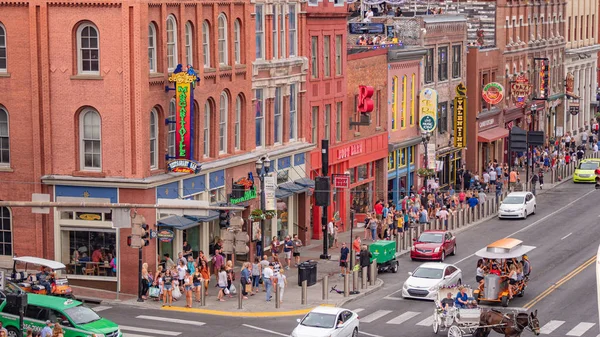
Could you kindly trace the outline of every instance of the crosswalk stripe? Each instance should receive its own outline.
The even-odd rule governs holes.
[[[125,337],[148,337],[147,335],[143,335],[135,334],[126,333],[122,336]]]
[[[386,324],[397,324],[395,325],[401,324],[410,319],[420,314],[420,312],[416,312],[408,311],[388,321]]]
[[[176,323],[189,325],[202,326],[206,324],[206,323],[188,320],[179,319],[175,319],[164,317],[154,316],[140,315],[135,318],[139,319],[143,319],[147,320],[160,321]]]
[[[365,323],[369,323],[374,321],[392,312],[393,311],[385,310],[378,310],[360,319],[361,322]]]
[[[109,306],[97,306],[90,309],[94,310],[92,311],[98,312],[106,310],[113,308]]]
[[[364,308],[358,308],[351,311],[354,311],[355,313],[359,313],[365,310],[364,309]]]
[[[416,325],[421,326],[431,326],[433,323],[434,318],[433,315],[432,315],[421,321],[416,324]]]
[[[595,323],[581,322],[567,333],[566,335],[569,336],[581,336],[584,334],[591,328],[595,325]]]
[[[565,323],[564,321],[552,320],[548,322],[548,323],[541,327],[540,332],[542,334],[549,334]]]
[[[179,332],[165,331],[153,329],[142,328],[130,326],[119,325],[120,329],[124,331],[140,332],[142,333],[157,334],[161,336],[178,336],[182,334]]]

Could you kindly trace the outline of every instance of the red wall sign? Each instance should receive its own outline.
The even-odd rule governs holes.
[[[337,175],[333,175],[333,184],[335,188],[344,189],[349,189],[350,187],[350,176],[346,174],[335,174]]]
[[[356,144],[348,145],[348,146],[341,148],[337,151],[337,160],[345,159],[351,157],[355,155],[358,155],[363,153],[363,145],[362,143],[358,143]]]

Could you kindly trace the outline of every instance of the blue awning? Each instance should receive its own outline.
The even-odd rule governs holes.
[[[157,226],[167,227],[171,227],[175,229],[182,230],[188,229],[198,225],[198,221],[193,220],[186,217],[173,215],[168,217],[161,219],[157,221]]]
[[[300,178],[302,179],[295,180],[294,183],[298,185],[302,186],[306,188],[314,188],[315,186],[315,181],[309,178]]]
[[[307,187],[299,185],[293,182],[287,182],[278,186],[278,189],[280,189],[293,193],[300,193],[306,190],[308,188]]]
[[[283,199],[288,197],[292,195],[293,195],[293,193],[289,191],[280,189],[278,188],[275,193],[275,197],[278,199]]]
[[[183,216],[189,219],[198,222],[207,222],[218,219],[219,217],[219,212],[214,210],[208,210],[208,215],[204,216]]]

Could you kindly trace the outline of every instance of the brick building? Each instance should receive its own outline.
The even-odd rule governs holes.
[[[32,193],[49,193],[53,201],[64,197],[125,203],[156,203],[158,199],[187,198],[215,203],[227,202],[232,180],[254,173],[256,159],[268,153],[280,163],[304,163],[303,154],[290,155],[287,149],[271,149],[268,142],[259,148],[256,143],[256,119],[251,88],[251,63],[255,57],[254,45],[247,43],[254,35],[253,8],[245,1],[189,3],[112,1],[108,2],[56,2],[40,1],[0,2],[0,36],[5,43],[6,57],[0,59],[0,131],[1,140],[0,178],[8,188],[0,189],[0,200],[30,200]],[[28,208],[3,209],[0,213],[3,233],[0,253],[5,261],[14,254],[39,256],[65,262],[71,283],[131,293],[135,292],[137,276],[137,268],[137,252],[125,244],[129,229],[113,229],[111,212],[51,211],[50,215],[33,215]],[[174,156],[176,131],[173,122],[177,105],[172,92],[165,92],[169,74],[179,64],[195,65],[200,81],[195,89],[192,159],[202,162],[202,172],[194,175],[167,173],[166,158]],[[157,254],[181,252],[183,239],[190,243],[195,254],[200,250],[211,253],[214,239],[221,235],[215,212],[193,219],[140,210],[152,228],[171,229],[174,233],[173,242],[153,243],[144,249],[144,259],[154,271]],[[97,248],[118,258],[117,277],[99,263],[86,262]],[[258,204],[256,199],[249,198],[244,216]]]

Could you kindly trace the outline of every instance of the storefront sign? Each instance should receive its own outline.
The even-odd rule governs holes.
[[[157,232],[157,237],[161,242],[165,242],[167,243],[172,241],[174,237],[174,232],[170,230],[166,229],[162,229]]]
[[[574,93],[574,76],[571,72],[567,73],[565,81],[565,89],[567,96],[576,96]]]
[[[174,160],[169,162],[167,166],[169,172],[184,173],[195,174],[200,172],[201,168],[201,164],[195,161],[186,159],[180,159]]]
[[[580,105],[579,99],[573,99],[569,100],[569,111],[571,115],[576,115],[579,113]]]
[[[432,132],[436,129],[437,125],[437,91],[429,88],[423,88],[419,94],[420,102],[420,110],[419,127],[422,132]]]
[[[528,78],[524,75],[519,75],[511,85],[511,96],[517,107],[524,107],[527,99],[530,94],[531,96],[533,86],[529,84]]]
[[[265,204],[265,210],[270,211],[276,211],[276,200],[275,193],[277,188],[276,177],[272,174],[270,174],[264,177]]]
[[[196,83],[199,79],[193,68],[189,65],[185,71],[180,63],[168,79],[170,83],[175,83],[176,99],[177,112],[175,117],[176,123],[176,152],[175,157],[180,158],[191,159],[193,150],[192,145],[193,134],[194,96],[194,88]],[[166,90],[173,90],[170,87]]]
[[[361,143],[355,143],[357,144],[352,144],[338,150],[337,155],[337,160],[339,160],[349,158],[353,156],[358,155],[363,153],[363,144]]]
[[[466,129],[465,125],[466,121],[466,111],[467,107],[466,102],[466,88],[461,82],[456,88],[456,93],[457,95],[454,99],[454,147],[461,148],[465,147],[466,137]]]
[[[482,129],[486,127],[491,126],[495,124],[495,119],[493,118],[491,119],[485,120],[479,123],[479,129]]]
[[[345,189],[349,189],[350,187],[350,176],[346,174],[334,174],[333,177],[333,182],[334,188]]]
[[[230,204],[236,204],[248,201],[257,198],[256,190],[254,186],[253,176],[251,172],[250,172],[247,177],[242,178],[237,181],[233,183],[232,190],[232,197],[230,197]],[[237,196],[241,194],[238,198]]]
[[[504,96],[504,89],[502,85],[496,82],[490,82],[484,86],[482,92],[482,96],[485,102],[492,105],[497,105],[503,100]]]
[[[87,221],[100,221],[102,218],[100,214],[86,213],[84,214],[79,214],[78,217],[79,219]]]

